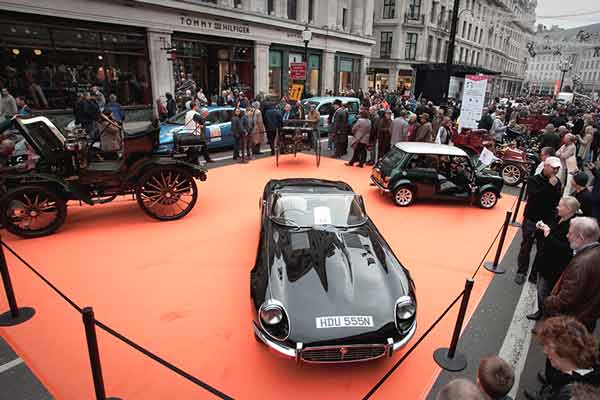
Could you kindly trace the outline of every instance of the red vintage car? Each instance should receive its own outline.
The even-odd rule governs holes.
[[[520,118],[517,119],[517,124],[528,127],[528,132],[532,134],[537,134],[543,131],[543,130],[549,122],[551,116],[547,115],[532,115],[532,116]]]

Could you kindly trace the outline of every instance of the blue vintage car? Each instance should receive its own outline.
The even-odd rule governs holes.
[[[228,106],[210,106],[204,134],[205,134],[209,149],[221,148],[234,145],[234,139],[231,133],[231,120],[233,115],[234,107]],[[194,131],[184,126],[186,110],[177,114],[161,124],[160,135],[159,139],[160,145],[158,151],[168,151],[172,148],[173,134],[180,132],[191,132]]]
[[[306,112],[308,112],[311,106],[316,106],[317,111],[320,113],[321,119],[319,126],[319,130],[321,134],[326,134],[329,130],[329,115],[334,112],[333,102],[337,99],[341,100],[347,106],[349,117],[348,121],[350,125],[354,124],[358,118],[358,114],[360,106],[360,99],[353,97],[343,97],[328,96],[324,97],[314,97],[305,99],[301,102]]]

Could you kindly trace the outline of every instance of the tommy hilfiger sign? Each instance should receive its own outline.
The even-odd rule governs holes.
[[[220,21],[212,21],[203,19],[180,16],[180,21],[181,25],[206,29],[218,31],[238,33],[249,34],[250,30],[249,26],[219,22]]]

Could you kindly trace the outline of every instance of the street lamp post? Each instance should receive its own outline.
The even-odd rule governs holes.
[[[559,68],[562,73],[561,76],[559,92],[562,92],[565,74],[572,68],[572,64],[567,60],[566,59],[562,61],[561,61],[559,65]]]
[[[309,56],[308,45],[312,38],[312,32],[309,28],[307,24],[302,32],[302,38],[304,42],[305,48],[305,62],[306,66],[305,73],[305,88],[303,92],[306,93],[307,89],[306,87],[308,83],[309,65]]]

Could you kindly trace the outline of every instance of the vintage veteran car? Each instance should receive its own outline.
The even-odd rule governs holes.
[[[269,181],[260,200],[261,220],[260,236],[255,266],[251,272],[251,295],[256,313],[253,323],[256,339],[278,353],[300,361],[315,363],[326,363],[364,361],[390,355],[405,345],[415,333],[417,307],[414,284],[409,273],[397,259],[391,249],[366,213],[362,197],[354,193],[347,183],[313,179],[287,179]]]
[[[399,142],[372,168],[371,181],[382,191],[391,193],[396,204],[403,207],[411,205],[417,199],[463,200],[478,204],[482,208],[489,209],[495,207],[503,186],[503,179],[496,173],[486,168],[482,165],[473,165],[472,161],[466,152],[459,147],[437,144],[414,142]]]
[[[231,130],[231,121],[235,107],[227,106],[212,106],[208,108],[209,112],[204,129],[205,138],[209,149],[213,149],[231,146],[235,143]],[[184,127],[186,111],[182,111],[161,124],[159,140],[160,145],[158,149],[159,152],[169,152],[173,144],[173,136],[178,134],[187,133],[194,133],[192,129]]]
[[[176,135],[169,152],[157,154],[159,127],[148,124],[137,131],[121,131],[119,126],[108,121],[119,133],[121,143],[118,151],[104,152],[79,129],[63,133],[46,117],[35,117],[26,119],[14,118],[0,126],[2,153],[0,169],[0,221],[3,227],[12,233],[25,238],[30,238],[48,235],[59,229],[66,219],[68,201],[73,200],[90,205],[103,204],[112,201],[119,195],[134,194],[141,209],[150,216],[159,220],[175,220],[188,214],[196,203],[198,194],[195,179],[206,180],[206,167],[198,162],[198,148],[201,144],[194,135]]]

